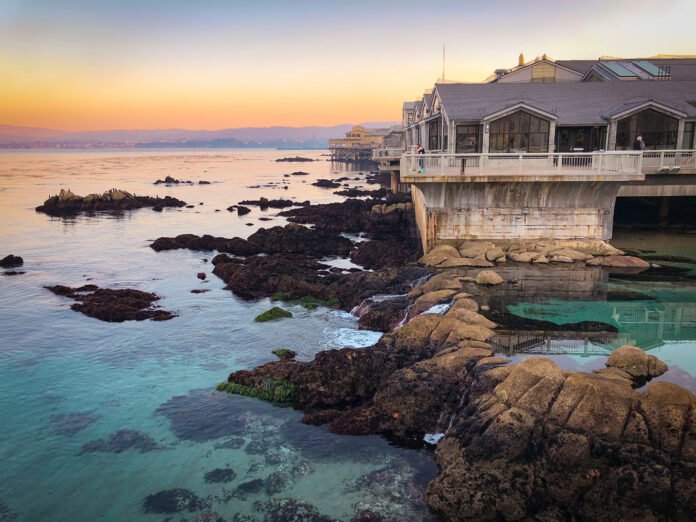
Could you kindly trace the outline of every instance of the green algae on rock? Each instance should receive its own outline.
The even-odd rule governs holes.
[[[217,385],[216,390],[218,391],[241,395],[256,398],[270,402],[289,402],[292,398],[296,389],[296,385],[288,381],[283,381],[265,378],[259,387],[248,386],[234,382],[224,382]]]
[[[266,322],[283,318],[289,318],[294,315],[290,312],[278,307],[274,307],[269,310],[258,315],[255,319],[256,322]]]

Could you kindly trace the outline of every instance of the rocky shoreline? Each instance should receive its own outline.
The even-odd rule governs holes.
[[[368,348],[323,351],[311,363],[280,359],[249,371],[234,372],[218,389],[288,403],[305,412],[304,423],[329,425],[332,432],[351,435],[382,434],[405,445],[424,445],[424,440],[437,444],[436,457],[441,471],[427,489],[427,503],[447,520],[517,519],[688,519],[696,504],[696,397],[682,387],[660,381],[639,392],[635,389],[668,369],[662,362],[636,347],[620,347],[607,361],[607,368],[591,373],[564,371],[548,358],[532,357],[514,365],[491,349],[496,325],[482,313],[470,290],[487,291],[495,278],[484,273],[482,277],[472,278],[441,273],[411,290],[407,299],[415,316]],[[437,305],[450,305],[444,313],[428,312]],[[259,394],[260,390],[271,390],[270,395]]]
[[[405,197],[366,192],[367,199],[352,199],[324,205],[262,200],[241,203],[278,208],[294,206],[279,213],[291,222],[287,225],[259,229],[246,239],[187,234],[158,238],[149,246],[157,252],[178,249],[215,252],[213,273],[237,296],[246,300],[270,297],[279,305],[256,318],[259,322],[293,315],[282,308],[282,302],[329,304],[357,315],[360,327],[385,332],[373,347],[321,351],[311,362],[296,361],[291,349],[255,369],[233,372],[218,390],[290,405],[304,413],[303,423],[328,426],[331,432],[347,435],[379,434],[405,446],[433,446],[440,473],[427,487],[426,500],[431,509],[446,520],[687,519],[696,507],[696,397],[684,388],[665,382],[646,383],[668,370],[665,364],[638,348],[626,346],[615,351],[601,370],[589,373],[562,370],[551,360],[535,356],[515,364],[496,353],[497,329],[520,327],[489,304],[519,285],[509,274],[524,266],[551,271],[564,267],[599,272],[607,268],[633,273],[657,267],[602,242],[539,241],[531,243],[470,241],[438,245],[423,257],[416,237],[414,207]],[[159,297],[131,290],[100,289],[89,285],[81,288],[54,287],[49,290],[77,301],[71,308],[101,320],[168,319],[175,315],[151,307]],[[66,193],[47,204],[69,214],[97,204]],[[585,332],[611,332],[611,324],[579,323],[571,326]],[[337,268],[325,258],[348,257],[363,268]],[[120,296],[127,299],[117,316],[108,311]],[[115,199],[111,193],[108,204],[134,203],[135,195]],[[166,497],[148,499],[148,510],[155,512]],[[365,512],[355,520],[381,520],[379,513]],[[554,329],[540,320],[533,327]]]
[[[381,434],[401,444],[413,446],[433,445],[440,472],[427,488],[427,504],[445,520],[517,519],[687,519],[696,506],[696,396],[676,385],[659,381],[642,390],[636,389],[667,369],[665,364],[635,347],[622,347],[608,359],[606,368],[590,373],[564,371],[549,359],[533,357],[516,364],[494,352],[498,315],[486,304],[517,282],[501,278],[493,269],[503,266],[543,265],[542,255],[550,265],[582,265],[587,270],[616,269],[642,271],[652,266],[600,242],[585,243],[539,242],[535,245],[493,245],[481,242],[436,247],[428,256],[418,257],[418,245],[413,234],[413,209],[407,201],[347,200],[342,203],[303,206],[280,213],[294,224],[257,232],[248,238],[159,238],[152,247],[192,248],[195,244],[222,252],[213,259],[214,271],[239,298],[252,299],[282,295],[287,299],[334,300],[342,310],[353,310],[361,326],[387,333],[370,348],[322,351],[309,363],[287,356],[254,369],[233,372],[218,390],[289,404],[305,413],[303,423],[328,426],[333,433],[350,435]],[[332,268],[320,260],[324,254],[347,255],[336,246],[344,233],[362,233],[368,240],[346,247],[354,261],[375,271],[349,271]],[[580,323],[572,326],[587,331],[611,331],[611,325]]]

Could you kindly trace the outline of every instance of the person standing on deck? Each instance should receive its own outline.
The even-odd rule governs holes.
[[[425,154],[425,150],[423,146],[419,143],[418,143],[415,150],[416,154],[423,155]],[[422,174],[423,172],[424,174],[424,160],[421,156],[421,158],[419,158],[419,166]]]
[[[641,151],[645,150],[646,146],[645,142],[642,136],[640,135],[639,134],[634,142],[633,147],[634,150]]]

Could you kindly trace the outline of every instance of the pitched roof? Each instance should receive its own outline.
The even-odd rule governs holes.
[[[439,84],[435,85],[449,120],[480,120],[489,115],[519,103],[526,103],[543,111],[556,115],[558,124],[562,125],[605,124],[609,115],[616,112],[618,108],[647,101],[653,101],[687,114],[688,117],[696,117],[696,107],[688,102],[696,99],[696,81],[640,81],[636,82],[623,82],[619,85],[615,82],[539,83]]]
[[[587,73],[592,66],[613,62],[626,63],[630,64],[634,62],[646,61],[658,67],[670,67],[671,77],[671,81],[687,81],[696,80],[696,59],[692,58],[674,58],[670,59],[664,58],[619,58],[611,60],[607,59],[598,60],[556,60],[555,63],[583,74]]]

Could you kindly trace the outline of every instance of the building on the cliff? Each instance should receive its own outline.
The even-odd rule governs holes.
[[[361,126],[355,126],[345,134],[345,138],[335,139],[329,139],[329,147],[332,161],[368,161],[372,159],[372,151],[382,146],[384,138],[388,133],[390,129],[372,129]]]
[[[404,141],[400,151],[383,148],[374,155],[387,154],[379,167],[392,169],[392,189],[412,191],[424,251],[443,240],[519,238],[611,238],[616,197],[652,198],[658,200],[660,221],[668,217],[670,196],[696,196],[696,57],[660,57],[644,59],[553,60],[545,56],[526,62],[521,56],[517,67],[498,70],[483,83],[438,83],[417,102],[406,102],[403,107]],[[424,155],[413,154],[413,146],[419,143],[427,149]],[[640,135],[646,147],[637,147]]]

